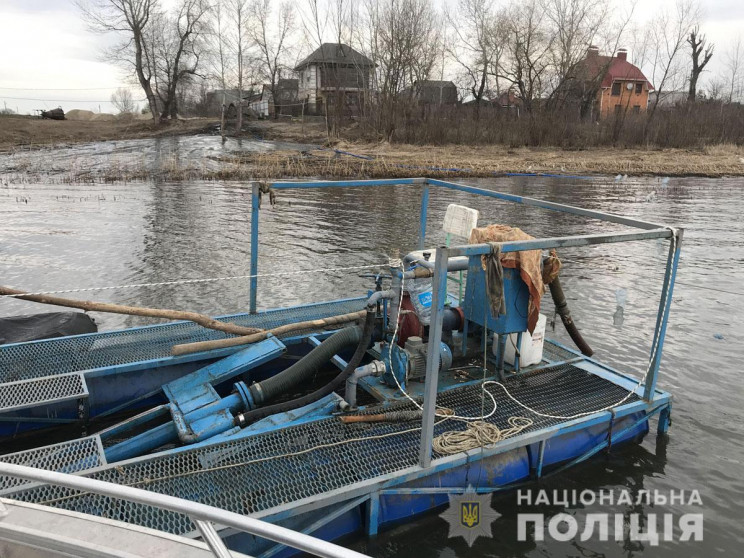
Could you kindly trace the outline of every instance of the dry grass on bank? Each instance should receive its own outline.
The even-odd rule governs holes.
[[[694,150],[682,149],[653,150],[598,148],[576,151],[525,148],[509,149],[499,146],[421,146],[405,145],[339,144],[335,148],[373,158],[370,160],[339,154],[331,150],[314,150],[301,154],[289,151],[246,154],[239,159],[242,174],[251,174],[258,178],[286,178],[302,176],[321,176],[345,178],[358,177],[380,178],[400,176],[416,176],[449,177],[458,176],[483,177],[504,173],[600,174],[619,174],[676,176],[687,175],[715,177],[744,175],[744,148],[733,146],[717,146]]]
[[[99,120],[82,121],[68,120],[60,121],[18,116],[1,116],[0,121],[0,151],[7,151],[19,149],[27,149],[42,146],[99,141],[147,138],[198,133],[212,127],[215,121],[211,119],[191,119],[161,124],[148,120],[117,120],[113,121]]]

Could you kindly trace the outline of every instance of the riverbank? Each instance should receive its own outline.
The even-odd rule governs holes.
[[[484,177],[509,173],[534,173],[580,175],[600,174],[604,175],[685,176],[719,177],[730,176],[744,176],[744,146],[716,145],[690,149],[618,148],[599,147],[576,150],[553,148],[510,147],[502,145],[423,145],[371,143],[356,139],[358,135],[354,127],[344,131],[346,140],[328,143],[325,139],[325,125],[320,121],[301,123],[280,120],[251,122],[251,132],[269,140],[324,144],[332,149],[310,151],[300,154],[284,150],[267,153],[250,153],[240,157],[240,162],[256,169],[261,178],[282,178],[296,176],[323,176],[344,178],[362,175],[374,178],[426,175],[441,177],[454,176]]]
[[[1,116],[0,121],[0,152],[10,152],[52,146],[60,146],[88,142],[163,137],[203,133],[213,129],[215,125],[215,119],[189,119],[161,124],[150,120],[105,120],[91,121],[69,120],[60,121],[23,116]]]
[[[288,151],[274,151],[266,153],[246,153],[230,159],[230,163],[237,163],[240,175],[253,173],[257,178],[284,178],[302,176],[322,176],[344,178],[363,176],[371,178],[425,175],[435,177],[485,177],[511,173],[579,175],[691,176],[711,177],[744,176],[744,149],[734,146],[716,146],[696,150],[676,149],[654,150],[600,148],[578,151],[524,148],[509,149],[502,146],[414,146],[410,145],[350,144],[341,142],[330,149],[318,149],[300,153]]]
[[[1,118],[0,123],[0,151],[24,156],[7,167],[16,172],[34,169],[36,174],[44,174],[49,165],[42,165],[32,156],[36,148],[46,149],[100,141],[188,136],[183,141],[210,144],[200,151],[189,151],[185,157],[176,150],[165,152],[158,148],[159,165],[148,164],[147,157],[136,157],[131,147],[125,161],[113,145],[110,158],[91,163],[84,153],[75,157],[75,164],[65,166],[63,157],[54,170],[52,179],[66,182],[136,180],[225,180],[280,179],[304,177],[353,178],[380,178],[425,176],[445,178],[466,177],[487,177],[513,173],[577,176],[600,175],[725,177],[744,176],[744,146],[720,145],[691,149],[594,148],[581,150],[546,148],[509,147],[501,145],[445,145],[441,146],[375,143],[354,139],[355,128],[346,129],[347,140],[328,142],[321,119],[309,119],[304,123],[284,120],[251,121],[239,142],[233,138],[221,143],[214,119],[192,119],[159,125],[150,121],[112,122],[56,121],[27,118]],[[143,151],[154,147],[143,145]]]

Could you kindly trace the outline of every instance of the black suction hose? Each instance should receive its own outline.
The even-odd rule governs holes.
[[[572,319],[564,293],[559,278],[555,277],[549,285],[551,295],[558,313],[569,335],[582,354],[591,357],[594,352],[581,335]]]
[[[330,382],[321,388],[309,394],[286,402],[259,408],[236,416],[235,424],[241,427],[275,413],[286,412],[312,403],[328,395],[345,383],[347,379],[361,363],[369,346],[375,326],[375,313],[374,309],[367,308],[367,313],[360,339],[355,352],[345,368]],[[359,328],[349,328],[358,331]]]
[[[285,393],[294,386],[314,376],[320,368],[330,361],[334,356],[347,347],[357,346],[362,338],[362,328],[354,326],[342,329],[333,334],[296,363],[276,375],[257,383],[250,385],[248,389],[256,406],[260,406],[279,395]]]

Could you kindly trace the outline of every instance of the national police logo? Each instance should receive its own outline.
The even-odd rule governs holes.
[[[449,494],[449,508],[439,516],[449,522],[449,537],[461,536],[471,547],[478,537],[482,536],[491,537],[491,524],[501,516],[490,507],[490,494],[479,494],[470,485],[463,494]]]
[[[480,502],[475,502],[469,501],[469,502],[460,502],[461,516],[461,524],[468,528],[472,528],[480,524]]]

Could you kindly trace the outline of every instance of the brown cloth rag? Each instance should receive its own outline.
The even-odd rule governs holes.
[[[530,295],[528,309],[528,329],[531,334],[537,323],[539,316],[541,298],[545,288],[559,273],[561,264],[554,249],[552,249],[544,267],[541,264],[542,250],[535,250],[501,253],[500,246],[494,250],[497,261],[492,261],[489,266],[489,256],[482,256],[482,262],[483,268],[489,276],[489,284],[491,279],[499,276],[498,263],[507,268],[519,269],[520,276],[527,286]],[[535,239],[518,228],[495,224],[473,229],[469,240],[470,244],[495,243],[529,240]],[[500,284],[491,286],[488,293],[493,315],[504,314],[503,288]]]

